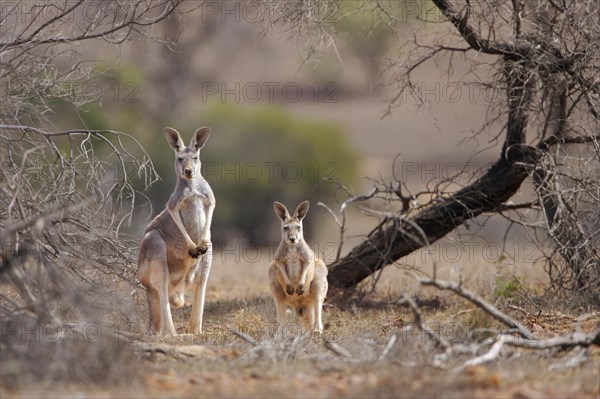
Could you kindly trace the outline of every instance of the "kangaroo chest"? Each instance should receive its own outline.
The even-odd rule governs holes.
[[[191,200],[184,200],[180,209],[180,213],[182,221],[191,239],[196,243],[199,239],[202,231],[206,222],[206,213],[203,201]]]
[[[304,272],[306,276],[304,283],[310,283],[313,277],[314,271],[314,262],[311,256],[306,254],[305,251],[287,251],[282,257],[286,272],[291,282],[295,284],[300,282],[300,281]]]
[[[286,271],[292,283],[297,283],[300,279],[302,272],[303,267],[303,263],[298,256],[288,256],[286,264]]]

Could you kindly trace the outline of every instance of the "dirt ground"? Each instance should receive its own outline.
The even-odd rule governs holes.
[[[112,384],[95,384],[92,376],[88,384],[64,385],[48,381],[14,390],[0,389],[1,397],[348,397],[430,397],[555,398],[600,396],[600,347],[590,350],[587,361],[581,366],[568,368],[568,360],[576,356],[576,351],[537,351],[505,347],[497,360],[483,365],[463,367],[464,362],[488,351],[491,344],[472,346],[499,333],[504,327],[475,306],[450,294],[429,288],[419,288],[413,281],[411,293],[417,299],[424,322],[450,342],[465,344],[448,355],[415,327],[411,311],[399,302],[398,284],[378,285],[375,291],[364,295],[331,293],[324,310],[325,342],[317,336],[298,336],[298,327],[291,317],[282,337],[275,337],[275,310],[265,279],[267,265],[263,262],[223,261],[217,253],[209,283],[203,336],[182,336],[175,338],[148,337],[135,332],[145,329],[145,305],[141,291],[133,294],[139,301],[140,318],[117,334],[113,329],[115,339],[125,343],[120,359],[114,366]],[[498,307],[523,323],[538,337],[543,338],[575,331],[590,332],[598,328],[600,314],[582,303],[568,303],[565,298],[531,297],[531,304],[516,292],[513,297],[494,300]],[[185,306],[174,313],[177,329],[183,332],[190,308]],[[410,279],[398,268],[387,273],[386,280]],[[478,293],[492,300],[485,288],[474,288]],[[472,284],[483,279],[471,279]]]

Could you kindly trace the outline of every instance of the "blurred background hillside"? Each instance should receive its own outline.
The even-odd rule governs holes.
[[[93,69],[92,77],[79,88],[93,100],[74,108],[68,101],[53,103],[47,117],[57,129],[109,129],[130,133],[145,146],[161,178],[146,193],[152,205],[143,207],[128,230],[139,236],[148,220],[162,209],[174,185],[173,156],[162,135],[162,128],[169,125],[179,130],[187,141],[195,129],[208,124],[213,133],[202,154],[204,173],[216,193],[217,203],[213,234],[217,246],[236,240],[261,245],[277,243],[279,227],[270,205],[277,199],[291,208],[306,198],[313,204],[307,220],[308,237],[314,241],[337,242],[338,230],[330,215],[316,203],[320,201],[337,211],[350,192],[355,195],[370,190],[374,180],[402,180],[415,193],[466,168],[470,174],[494,159],[498,146],[487,129],[474,136],[472,128],[483,124],[490,99],[464,86],[452,84],[454,80],[466,81],[475,74],[463,60],[453,60],[454,71],[439,70],[433,62],[421,68],[413,78],[428,104],[424,106],[408,93],[402,93],[390,109],[390,100],[399,95],[394,80],[394,62],[402,62],[405,43],[433,40],[448,31],[440,31],[440,18],[430,1],[384,2],[389,17],[395,21],[393,30],[375,2],[353,1],[332,2],[324,20],[331,35],[297,36],[284,24],[271,25],[269,7],[255,8],[252,2],[224,1],[192,2],[154,27],[165,41],[151,41],[140,37],[109,48],[105,43],[77,49],[77,58]],[[353,208],[348,228],[349,244],[359,239],[357,235],[367,233],[375,221]],[[493,222],[484,234],[494,238]],[[286,16],[293,23],[294,8]]]

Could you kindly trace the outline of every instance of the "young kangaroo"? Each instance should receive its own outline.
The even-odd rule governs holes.
[[[327,276],[328,271],[323,261],[315,256],[314,252],[303,239],[302,222],[309,209],[309,201],[303,201],[296,209],[291,217],[285,206],[277,201],[273,204],[276,215],[282,221],[281,228],[282,237],[281,241],[269,270],[270,285],[277,310],[277,319],[280,324],[284,324],[286,305],[292,307],[306,330],[314,329],[321,334],[323,330],[322,317],[322,307],[328,288]]]
[[[194,300],[187,333],[198,334],[202,332],[202,321],[206,286],[212,260],[212,247],[210,229],[215,203],[214,195],[208,183],[201,174],[200,150],[205,144],[210,134],[209,127],[202,127],[195,132],[187,148],[178,132],[171,128],[164,128],[164,134],[168,143],[175,151],[175,170],[177,177],[176,186],[167,203],[166,209],[154,218],[147,228],[140,247],[138,265],[138,279],[146,289],[149,311],[150,331],[177,335],[173,324],[170,306],[178,308],[184,305],[184,292],[189,287],[194,287]]]

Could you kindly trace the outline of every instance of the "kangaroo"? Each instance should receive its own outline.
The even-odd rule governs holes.
[[[206,285],[212,261],[212,247],[210,230],[215,204],[215,198],[211,188],[201,174],[200,152],[210,135],[210,130],[207,126],[196,130],[187,148],[179,133],[174,129],[166,127],[163,132],[169,145],[174,149],[176,157],[174,165],[177,178],[176,186],[163,211],[155,217],[147,227],[140,247],[138,263],[138,279],[146,289],[149,311],[149,329],[151,333],[156,333],[177,335],[172,319],[170,305],[175,308],[182,307],[185,301],[184,293],[189,286],[194,288],[194,300],[188,326],[188,333],[201,334]]]
[[[277,311],[277,319],[280,326],[285,322],[286,305],[294,309],[296,316],[302,323],[304,329],[308,331],[312,329],[322,333],[323,329],[322,318],[322,307],[328,288],[327,276],[328,271],[323,261],[315,256],[314,252],[303,239],[302,222],[309,209],[309,202],[305,201],[298,205],[292,217],[283,204],[275,201],[273,205],[276,214],[281,221],[281,228],[282,238],[269,269],[269,276],[271,289]]]

